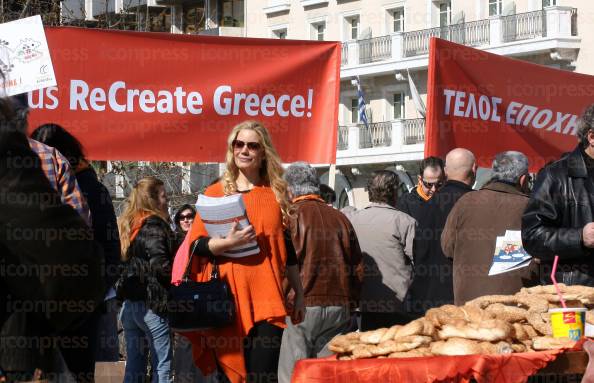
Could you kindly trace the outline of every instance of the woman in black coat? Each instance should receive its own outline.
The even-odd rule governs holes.
[[[132,191],[118,222],[120,231],[121,247],[124,263],[122,275],[116,284],[116,293],[123,302],[120,318],[123,327],[126,344],[127,362],[124,382],[144,382],[148,349],[144,346],[147,339],[151,350],[152,361],[153,381],[163,383],[171,381],[171,367],[172,351],[169,325],[166,314],[168,287],[170,286],[172,261],[176,250],[175,236],[170,227],[167,209],[168,202],[163,182],[154,177],[147,177],[140,180]]]
[[[77,335],[88,337],[88,347],[70,348],[61,349],[62,355],[71,372],[89,378],[84,380],[92,381],[96,361],[119,361],[119,350],[117,330],[117,317],[118,307],[113,286],[118,276],[118,267],[120,263],[120,243],[116,217],[111,197],[107,189],[98,179],[97,174],[86,159],[82,146],[78,140],[58,124],[45,124],[34,130],[30,135],[33,139],[55,148],[66,157],[75,173],[77,181],[90,209],[94,239],[102,246],[104,252],[106,267],[104,274],[104,279],[106,288],[104,301],[85,326],[80,330],[85,332]]]

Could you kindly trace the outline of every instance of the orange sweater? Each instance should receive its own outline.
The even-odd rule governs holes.
[[[215,354],[220,365],[232,383],[245,382],[246,374],[243,353],[243,340],[255,323],[265,321],[280,327],[285,327],[285,318],[287,314],[284,304],[282,283],[285,273],[286,257],[281,212],[272,189],[268,186],[257,186],[242,195],[249,221],[254,227],[261,252],[257,255],[240,258],[217,257],[221,277],[228,282],[234,297],[237,310],[236,322],[232,326],[188,335],[192,343],[195,361],[205,375],[213,371],[215,366],[213,356]],[[197,281],[206,281],[210,278],[211,263],[192,262],[192,277]],[[191,241],[208,235],[198,214],[192,226],[190,237]],[[206,189],[205,196],[220,197],[224,195],[221,182]]]

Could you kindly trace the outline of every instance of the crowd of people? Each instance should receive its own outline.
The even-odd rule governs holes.
[[[154,176],[138,180],[117,219],[109,192],[99,181],[78,140],[57,124],[40,125],[27,137],[27,106],[22,97],[0,98],[0,295],[4,304],[0,306],[0,378],[10,381],[59,380],[53,374],[67,374],[77,382],[93,382],[96,361],[118,361],[117,322],[123,327],[126,353],[125,382],[144,382],[150,373],[153,381],[290,382],[297,360],[330,355],[326,345],[335,335],[359,329],[363,331],[405,323],[424,314],[430,308],[448,304],[462,304],[481,295],[514,293],[522,287],[547,283],[553,256],[560,255],[559,282],[594,286],[594,207],[594,105],[587,108],[580,121],[577,148],[543,168],[532,183],[529,159],[518,151],[505,151],[493,158],[491,179],[476,191],[477,154],[463,148],[452,149],[445,158],[429,157],[421,161],[416,187],[401,196],[399,175],[387,170],[372,172],[367,185],[368,207],[336,209],[334,190],[321,183],[315,168],[301,161],[284,168],[266,127],[252,120],[239,123],[228,136],[224,174],[203,192],[211,198],[241,193],[250,224],[242,228],[235,222],[225,237],[212,237],[193,205],[182,205],[171,218],[165,184]],[[230,286],[236,311],[232,325],[174,335],[168,321],[168,296],[175,258],[190,259],[190,280],[209,281],[215,259],[220,276]],[[488,277],[496,240],[507,230],[521,231],[524,248],[534,258],[528,267]],[[254,241],[259,245],[260,253],[235,259],[221,254]],[[192,244],[193,257],[179,248],[183,240]]]

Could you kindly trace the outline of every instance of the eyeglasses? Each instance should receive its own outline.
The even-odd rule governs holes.
[[[232,141],[232,146],[234,149],[241,150],[247,145],[248,150],[253,152],[257,151],[261,148],[261,144],[257,142],[246,142],[236,139]]]
[[[428,182],[422,179],[421,180],[421,181],[426,188],[430,189],[434,187],[435,185],[436,189],[438,189],[443,186],[443,181],[432,182]]]
[[[182,221],[187,219],[188,220],[194,219],[195,217],[195,215],[193,214],[187,214],[185,215],[181,215],[179,216],[179,220]]]

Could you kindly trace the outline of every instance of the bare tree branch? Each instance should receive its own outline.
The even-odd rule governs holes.
[[[100,5],[102,14],[94,15],[92,9],[87,13],[84,0],[0,0],[0,22],[6,22],[39,14],[45,26],[58,26],[63,25],[93,28],[169,32],[171,8],[167,7],[150,7],[146,5],[139,6],[137,0],[125,0],[122,9],[109,10],[109,0],[105,0],[105,6]],[[108,172],[106,162],[93,162],[101,181],[107,186],[111,193],[115,195],[116,190],[123,190],[126,196],[140,178],[150,175],[158,177],[164,182],[168,191],[170,200],[170,206],[176,208],[185,203],[194,203],[198,194],[205,186],[196,184],[194,180],[199,179],[207,184],[218,176],[218,167],[214,166],[210,170],[205,167],[193,167],[191,172],[186,165],[172,162],[144,162],[140,165],[136,162],[113,161]],[[205,13],[197,10],[195,19],[191,21],[196,31],[204,28]],[[189,194],[181,187],[188,184],[192,192]]]

